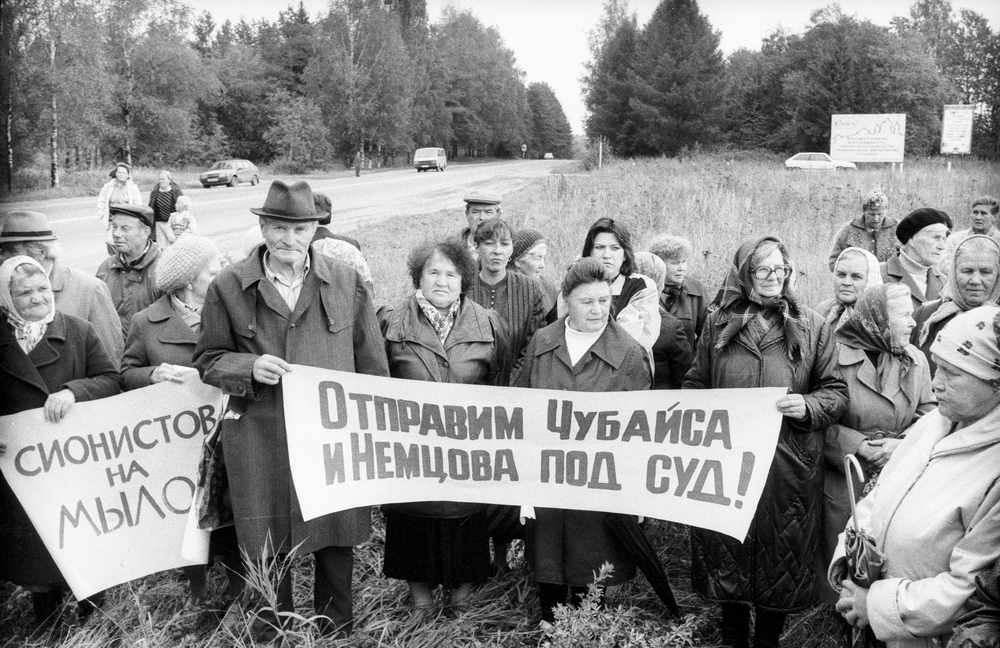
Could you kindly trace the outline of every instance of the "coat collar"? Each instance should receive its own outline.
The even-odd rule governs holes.
[[[48,394],[49,390],[39,374],[35,365],[19,346],[12,328],[5,320],[0,320],[0,356],[5,359],[0,365],[0,372],[5,372],[11,375],[14,379],[25,382],[37,388],[44,394]],[[47,329],[46,334],[51,326],[61,319],[62,315],[57,312],[56,317]],[[39,345],[45,342],[44,336]]]
[[[263,255],[266,249],[266,244],[261,244],[246,258],[238,263],[234,268],[239,279],[241,287],[244,291],[249,287],[265,278],[263,266]],[[325,258],[320,255],[315,255],[310,247],[308,254],[310,254],[310,269],[307,277],[314,273],[323,282],[327,284],[331,283],[332,277],[329,264],[324,262]]]
[[[57,342],[61,348],[67,337],[67,329],[64,315],[57,312],[55,319],[47,326],[45,334],[29,355],[36,367],[40,368],[57,362],[60,357],[60,352],[52,342]]]
[[[171,344],[197,344],[198,336],[176,311],[173,306],[169,295],[163,295],[147,308],[146,316],[152,324],[163,324],[157,328],[157,339],[161,342]]]
[[[424,316],[413,297],[408,298],[395,317],[395,323],[386,332],[386,338],[393,341],[405,341],[419,344],[440,355],[458,344],[469,343],[489,343],[495,340],[494,329],[487,311],[463,295],[459,310],[449,336],[443,346],[431,327],[417,325]]]
[[[935,409],[921,417],[907,432],[907,437],[918,434],[921,443],[926,443],[929,448],[929,458],[932,459],[975,451],[1000,444],[1000,408],[999,406],[977,421],[958,430],[952,432],[952,422],[941,415],[939,410]]]
[[[603,333],[588,351],[616,370],[620,368],[631,344],[638,344],[612,319]],[[565,343],[565,334],[566,318],[563,317],[554,324],[538,331],[535,335],[535,357],[553,351],[569,368],[573,366],[569,359]]]
[[[111,269],[121,272],[122,271],[132,270],[145,271],[159,258],[160,253],[160,249],[155,241],[151,241],[148,249],[137,263],[126,266],[122,263],[120,255],[116,253],[109,256],[109,265]]]
[[[898,223],[895,218],[888,217],[884,217],[883,221],[878,231],[882,231],[890,229],[894,230]],[[864,223],[864,219],[863,215],[855,218],[849,223],[854,227],[865,231],[869,231]]]

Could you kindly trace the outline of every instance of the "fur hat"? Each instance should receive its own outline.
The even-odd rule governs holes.
[[[209,238],[189,233],[184,233],[161,254],[155,270],[157,289],[166,294],[174,293],[193,281],[211,260],[221,255],[213,240]]]

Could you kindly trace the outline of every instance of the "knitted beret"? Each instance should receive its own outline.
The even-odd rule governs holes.
[[[157,289],[167,294],[173,293],[183,288],[194,280],[197,276],[212,260],[221,254],[212,239],[189,233],[184,233],[161,254],[155,270]]]
[[[530,229],[523,229],[514,232],[512,236],[513,250],[510,261],[513,262],[533,247],[539,242],[544,240],[544,236],[536,230]]]
[[[952,222],[949,216],[943,211],[927,207],[915,209],[898,223],[896,230],[896,236],[901,243],[905,244],[917,233],[925,227],[936,224],[944,224],[950,230],[952,227]]]

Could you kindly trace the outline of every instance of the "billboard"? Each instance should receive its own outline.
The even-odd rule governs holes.
[[[831,123],[830,156],[835,159],[856,162],[902,162],[904,154],[906,118],[905,114],[838,114],[832,115]]]
[[[942,124],[941,139],[941,154],[971,154],[971,146],[974,110],[975,105],[944,105]]]

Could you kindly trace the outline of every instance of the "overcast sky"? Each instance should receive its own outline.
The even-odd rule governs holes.
[[[585,113],[579,81],[589,56],[586,34],[595,26],[601,15],[602,0],[427,0],[429,18],[437,22],[444,7],[450,5],[471,11],[483,22],[498,29],[505,43],[515,54],[519,68],[525,71],[528,82],[543,81],[552,87],[561,103],[575,133],[581,133]],[[807,27],[811,12],[832,3],[806,0],[700,0],[699,5],[715,29],[721,32],[721,49],[725,55],[743,46],[758,50],[762,38],[779,25],[792,33],[801,33]],[[273,0],[242,0],[235,2],[186,0],[198,12],[208,9],[220,24],[225,19],[276,18],[282,4]],[[840,0],[839,4],[845,12],[887,26],[892,16],[907,15],[913,0]],[[965,7],[986,16],[995,32],[1000,24],[1000,3],[996,0],[952,0],[955,12]],[[649,19],[659,0],[630,0],[630,6],[637,14],[641,25]],[[328,2],[324,0],[305,0],[304,6],[313,16],[325,13]]]

